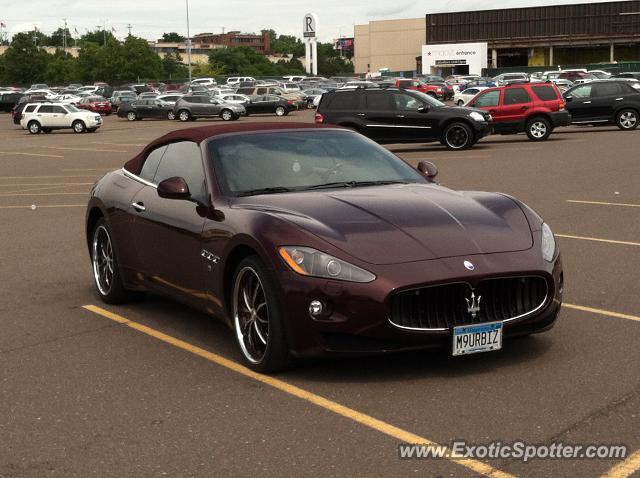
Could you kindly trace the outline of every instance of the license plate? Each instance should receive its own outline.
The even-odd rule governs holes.
[[[493,322],[474,325],[455,327],[453,335],[453,346],[452,353],[454,356],[461,355],[466,355],[476,353],[494,351],[501,349],[502,345],[502,336],[503,326],[502,322]]]

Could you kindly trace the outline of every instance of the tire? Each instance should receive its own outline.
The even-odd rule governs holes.
[[[278,106],[275,110],[276,117],[277,116],[285,116],[286,114],[286,110],[284,107],[280,106]]]
[[[220,114],[220,118],[224,121],[230,121],[234,119],[234,115],[232,111],[227,109],[223,109]]]
[[[90,244],[91,260],[95,287],[102,301],[108,304],[120,304],[126,302],[132,298],[133,293],[124,288],[122,281],[115,251],[114,240],[112,232],[110,227],[104,218],[100,218],[97,222],[91,234]]]
[[[42,132],[46,134],[48,134],[52,133],[52,129],[50,128],[42,128]]]
[[[451,150],[462,150],[467,149],[473,145],[474,137],[473,133],[469,127],[465,123],[459,122],[455,122],[450,124],[446,127],[442,137],[442,141],[447,148]]]
[[[628,108],[624,108],[616,114],[615,122],[618,127],[622,130],[633,130],[637,128],[640,121],[639,114],[637,110],[632,109]]]
[[[525,131],[529,139],[533,141],[543,141],[548,139],[552,132],[552,128],[550,122],[546,118],[542,117],[535,117],[528,120],[525,127]]]
[[[462,106],[464,105],[464,101],[463,100],[459,100],[457,103],[457,106]]]
[[[307,109],[314,109],[314,106],[313,101],[309,101],[308,103],[307,101]]]
[[[178,113],[178,118],[180,121],[185,122],[191,120],[191,116],[189,112],[186,110],[180,110]]]
[[[73,122],[72,127],[74,132],[78,134],[84,133],[86,131],[86,127],[85,123],[79,120],[77,120]]]
[[[97,130],[97,128],[91,128],[86,130],[88,131],[86,132],[91,133],[95,133]]]
[[[433,98],[437,98],[436,94],[435,94],[432,92],[427,92],[427,95]]]
[[[167,119],[170,120],[175,120],[176,116],[174,112],[172,111],[168,111],[167,115]]]
[[[126,116],[127,120],[130,121],[135,121],[137,118],[137,116],[135,112],[133,111],[129,111]]]
[[[267,373],[279,371],[288,367],[292,361],[286,339],[280,304],[278,303],[273,276],[256,255],[245,258],[239,265],[234,273],[231,310],[235,335],[245,364],[250,368],[258,372]]]
[[[28,124],[28,129],[31,134],[38,134],[40,133],[42,129],[40,124],[36,121],[30,121]]]

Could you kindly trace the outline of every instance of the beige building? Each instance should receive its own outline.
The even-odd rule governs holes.
[[[376,21],[372,21],[364,25],[356,25],[354,29],[355,44],[354,56],[355,72],[360,74],[370,72],[374,73],[383,68],[387,68],[392,71],[407,71],[416,70],[416,58],[422,55],[422,47],[426,41],[426,24],[425,17],[420,18]]]

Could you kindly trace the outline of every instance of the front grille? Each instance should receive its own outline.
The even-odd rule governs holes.
[[[457,326],[514,319],[531,313],[543,306],[547,296],[548,287],[545,278],[534,276],[487,279],[480,281],[474,289],[467,283],[455,283],[421,288],[397,293],[392,296],[390,301],[391,321],[396,326],[414,329],[445,329]],[[475,317],[469,310],[469,304],[473,304],[472,292],[479,307]]]

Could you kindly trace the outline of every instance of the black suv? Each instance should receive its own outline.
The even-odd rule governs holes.
[[[573,124],[604,124],[615,123],[621,130],[631,130],[637,128],[640,121],[640,91],[633,87],[629,82],[622,80],[601,80],[577,85],[566,91],[563,96],[566,102],[566,108],[570,112]]]
[[[316,123],[339,125],[353,129],[380,143],[405,143],[412,142],[423,143],[439,141],[449,149],[461,150],[471,147],[481,138],[490,133],[491,116],[488,112],[478,109],[459,107],[449,107],[434,98],[417,91],[394,88],[359,88],[337,90],[323,94],[315,118]]]

